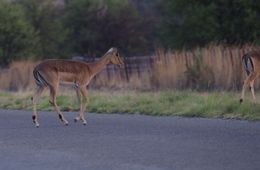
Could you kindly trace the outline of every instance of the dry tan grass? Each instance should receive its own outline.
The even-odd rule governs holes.
[[[32,90],[33,86],[33,78],[32,73],[33,69],[37,62],[29,61],[16,61],[12,63],[8,69],[2,69],[0,73],[0,88],[1,90],[16,91],[21,91]]]
[[[209,46],[208,48],[198,48],[191,51],[170,51],[165,52],[159,49],[156,54],[156,59],[154,65],[154,74],[153,76],[156,83],[160,88],[194,88],[198,87],[198,89],[218,89],[235,90],[240,89],[243,81],[245,77],[245,73],[242,69],[241,60],[242,55],[249,51],[253,49],[257,49],[259,47],[254,47],[247,45],[248,46],[240,47]],[[256,81],[255,87],[259,89],[260,81]]]
[[[90,85],[91,88],[125,89],[149,90],[150,89],[183,89],[187,88],[206,89],[218,89],[233,90],[240,89],[245,75],[244,71],[242,70],[241,59],[242,55],[252,49],[259,48],[248,45],[243,47],[228,47],[212,45],[206,48],[199,48],[189,51],[166,51],[162,49],[158,49],[152,57],[154,62],[147,61],[145,68],[131,69],[128,68],[128,78],[126,75],[126,70],[119,69],[115,67],[111,69],[106,69],[93,79]],[[10,65],[8,69],[2,69],[0,73],[0,90],[24,91],[33,89],[34,85],[32,71],[37,62],[29,61],[15,61]],[[260,88],[260,81],[256,81],[256,88]],[[139,62],[134,64],[138,66]]]

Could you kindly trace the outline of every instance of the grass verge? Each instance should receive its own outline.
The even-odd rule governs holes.
[[[180,91],[168,90],[170,91],[148,92],[126,91],[89,91],[89,102],[87,108],[87,112],[106,113],[123,113],[136,114],[159,115],[171,115],[191,117],[223,118],[229,118],[251,120],[260,120],[260,103],[254,103],[247,97],[244,103],[240,104],[239,101],[239,94],[234,92],[204,92],[184,91]],[[22,93],[0,92],[0,108],[11,109],[23,109],[30,110],[32,109],[31,100],[32,93]],[[57,98],[58,105],[64,110],[78,110],[79,106],[77,99],[74,93],[70,91],[71,92],[62,93]],[[37,107],[40,110],[52,110],[52,107],[49,103],[49,98],[46,92],[41,99]]]

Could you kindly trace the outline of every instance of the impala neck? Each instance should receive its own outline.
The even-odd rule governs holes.
[[[110,57],[106,55],[104,56],[99,60],[94,62],[90,65],[91,72],[93,73],[93,76],[97,74],[103,70],[109,62],[110,62],[108,57]]]

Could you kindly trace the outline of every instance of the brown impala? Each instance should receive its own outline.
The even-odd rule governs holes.
[[[78,61],[57,59],[52,59],[43,61],[34,68],[33,73],[36,85],[36,89],[32,99],[33,105],[33,114],[32,118],[34,123],[36,127],[39,127],[38,115],[37,112],[36,105],[42,92],[48,87],[50,91],[50,102],[54,107],[59,116],[60,120],[66,125],[68,125],[68,121],[67,121],[57,105],[56,100],[57,91],[60,84],[64,84],[73,86],[75,88],[78,99],[80,103],[80,109],[79,116],[75,117],[75,121],[81,120],[85,126],[86,122],[84,114],[85,108],[88,100],[87,97],[87,86],[93,77],[105,68],[107,64],[111,63],[123,67],[124,63],[118,52],[116,48],[112,48],[104,54],[99,61],[88,63],[82,61]]]
[[[256,78],[260,75],[260,51],[253,51],[246,53],[242,58],[242,63],[247,74],[247,77],[245,81],[244,80],[243,88],[241,93],[240,102],[243,102],[245,91],[246,87],[250,86],[249,87],[251,91],[254,102],[255,102],[256,98],[254,92],[254,82]]]

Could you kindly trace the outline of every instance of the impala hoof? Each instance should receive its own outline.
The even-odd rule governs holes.
[[[238,100],[240,101],[241,104],[243,101],[243,99]]]
[[[83,125],[86,126],[87,122],[85,121],[84,120]]]
[[[68,121],[64,120],[65,127],[66,126],[70,125],[69,124]]]
[[[79,121],[80,119],[81,118],[77,117],[73,119],[75,120],[74,121],[75,123]]]

